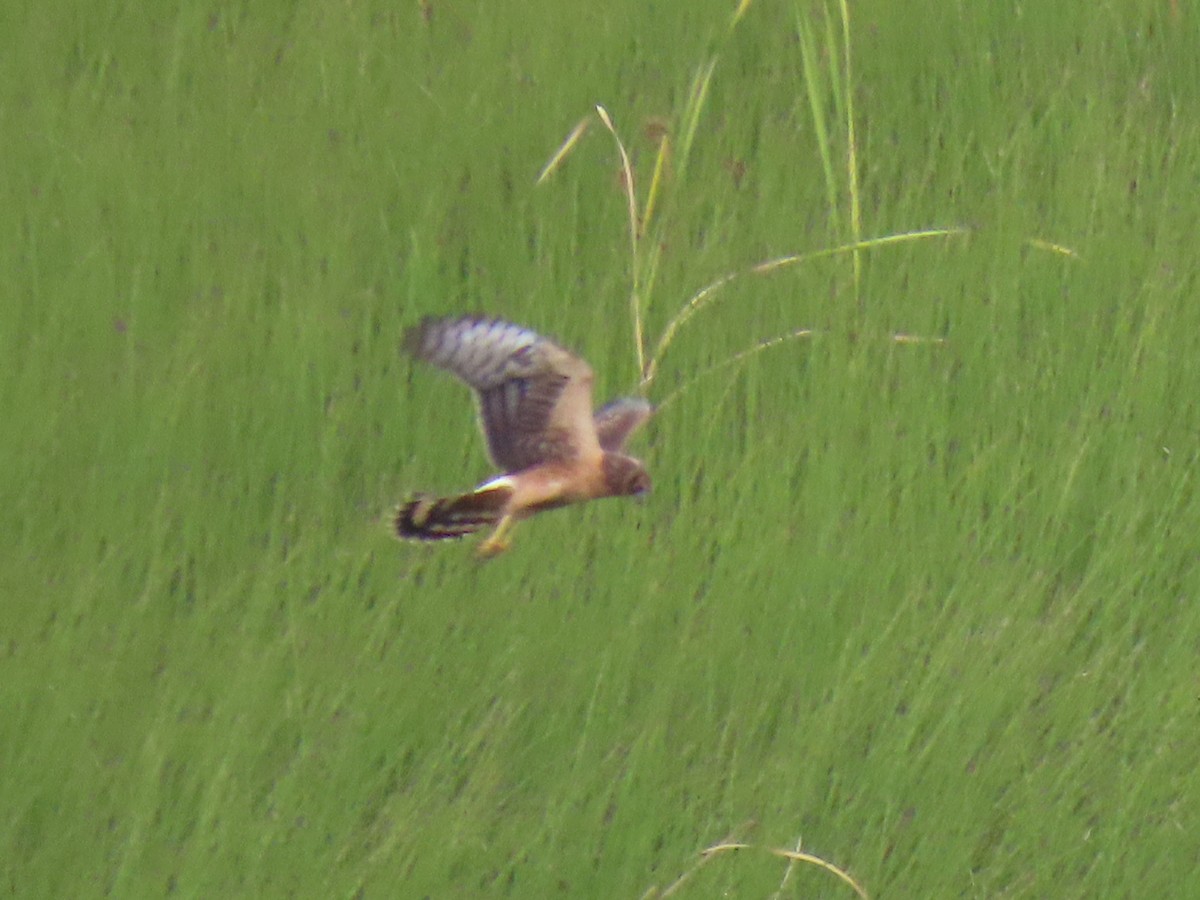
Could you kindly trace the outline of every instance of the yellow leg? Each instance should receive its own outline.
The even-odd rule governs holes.
[[[491,559],[509,549],[511,542],[507,536],[514,521],[512,516],[502,516],[492,533],[479,545],[476,551],[477,557],[483,560]]]

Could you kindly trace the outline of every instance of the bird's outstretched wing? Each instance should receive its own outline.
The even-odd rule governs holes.
[[[600,446],[604,450],[610,452],[620,452],[634,431],[646,422],[652,414],[653,408],[649,402],[643,399],[626,397],[613,400],[595,413],[594,420]]]
[[[474,316],[452,318],[427,318],[406,333],[405,345],[414,356],[453,373],[477,391],[482,426],[493,462],[504,471],[513,472],[544,463],[597,455],[601,452],[592,410],[592,371],[584,359],[527,329],[500,320]]]

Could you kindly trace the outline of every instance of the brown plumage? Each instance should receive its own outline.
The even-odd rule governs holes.
[[[521,327],[496,319],[465,316],[454,318],[427,318],[406,334],[405,347],[416,357],[453,373],[476,391],[480,418],[492,462],[504,473],[470,492],[446,498],[417,495],[398,508],[394,522],[397,535],[403,539],[432,540],[461,537],[493,524],[495,529],[479,548],[481,556],[491,556],[507,548],[506,534],[512,523],[542,510],[602,497],[640,495],[650,490],[651,481],[642,462],[621,452],[630,435],[650,417],[653,408],[643,399],[621,398],[592,413],[592,370],[585,361],[555,343]]]

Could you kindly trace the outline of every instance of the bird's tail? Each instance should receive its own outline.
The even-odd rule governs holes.
[[[431,541],[462,537],[499,522],[512,489],[507,486],[493,486],[486,485],[473,492],[445,498],[419,494],[397,508],[394,525],[397,536],[405,540]]]

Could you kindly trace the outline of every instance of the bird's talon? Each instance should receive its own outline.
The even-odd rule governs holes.
[[[510,547],[510,541],[506,540],[497,540],[489,538],[480,544],[477,549],[476,554],[479,559],[486,560],[491,559],[507,551]]]

